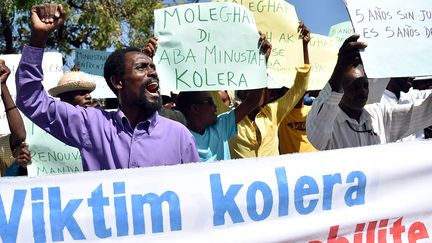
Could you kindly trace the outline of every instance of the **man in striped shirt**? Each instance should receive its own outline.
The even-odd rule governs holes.
[[[432,124],[432,96],[430,96],[421,103],[396,106],[390,106],[378,103],[366,105],[369,91],[367,77],[364,72],[359,53],[360,49],[366,48],[366,44],[358,41],[359,35],[353,35],[346,40],[339,51],[339,57],[333,73],[329,81],[314,102],[311,110],[308,115],[306,127],[309,141],[319,150],[323,150],[372,145],[393,142]]]

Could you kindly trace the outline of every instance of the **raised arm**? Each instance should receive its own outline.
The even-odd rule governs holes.
[[[149,42],[146,47],[142,49],[142,52],[148,55],[148,56],[153,58],[156,52],[157,48],[157,41],[158,41],[157,37],[154,37],[150,38]]]
[[[24,47],[21,60],[16,73],[16,78],[17,96],[16,103],[19,108],[30,120],[49,133],[66,144],[79,148],[83,146],[86,133],[85,129],[87,109],[76,107],[48,96],[42,84],[44,78],[42,68],[42,60],[45,46],[50,32],[62,25],[65,19],[65,13],[61,5],[53,4],[41,4],[32,7],[31,16],[31,22],[32,26],[31,33],[30,45]]]
[[[259,40],[260,52],[264,54],[265,54],[266,60],[267,63],[271,54],[272,45],[271,44],[266,37],[265,34],[260,31],[259,32],[260,37]]]
[[[31,19],[32,29],[30,42],[30,46],[42,48],[45,48],[50,32],[62,26],[66,18],[66,14],[62,6],[63,5],[51,4],[32,5],[31,14]]]
[[[247,97],[239,106],[235,108],[236,123],[239,123],[245,117],[254,110],[264,104],[264,95],[265,89],[255,89],[247,92]],[[260,36],[258,45],[260,48],[260,52],[266,56],[266,61],[267,63],[271,53],[272,46],[270,42],[266,38],[265,34],[259,31]]]
[[[310,69],[309,61],[308,44],[310,40],[310,32],[308,28],[304,25],[303,21],[300,21],[298,29],[299,31],[299,36],[302,40],[303,50],[304,66],[296,68],[297,71],[293,86],[280,98],[275,102],[268,104],[266,108],[270,109],[271,118],[275,123],[280,124],[285,117],[295,106],[298,102],[304,95],[307,90],[308,86],[309,77]]]
[[[1,91],[1,95],[6,113],[6,115],[10,131],[10,142],[9,140],[11,151],[14,151],[19,145],[25,141],[26,137],[26,132],[22,118],[11,96],[8,88],[6,84],[6,81],[10,74],[10,70],[5,64],[4,60],[0,60],[0,73]]]
[[[365,48],[366,44],[361,42],[357,42],[359,35],[354,35],[346,39],[339,51],[337,63],[335,67],[332,75],[329,81],[319,95],[314,101],[311,110],[308,114],[306,125],[307,135],[310,142],[319,150],[324,150],[331,147],[331,141],[334,128],[334,124],[339,110],[339,102],[341,101],[343,94],[343,90],[342,86],[345,74],[352,68],[361,63],[359,54],[359,50]]]
[[[251,112],[263,104],[264,94],[264,89],[256,89],[246,92],[248,93],[246,98],[240,105],[236,107],[234,112],[235,112],[236,123],[239,123],[244,118]]]
[[[333,91],[343,93],[342,82],[344,76],[347,71],[357,65],[361,63],[360,55],[359,50],[366,48],[367,44],[363,42],[358,42],[360,35],[353,35],[345,40],[339,51],[338,55],[338,59],[333,72],[330,78],[328,83],[329,83]]]
[[[299,34],[299,38],[303,39],[302,40],[303,51],[304,63],[305,64],[310,64],[308,48],[308,45],[310,41],[310,32],[306,25],[305,25],[303,21],[300,21],[298,29]]]

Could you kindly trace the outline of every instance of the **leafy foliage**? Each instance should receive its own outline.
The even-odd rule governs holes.
[[[65,24],[58,30],[52,33],[47,43],[47,48],[57,50],[68,55],[76,48],[87,48],[97,50],[104,50],[108,48],[117,48],[125,46],[133,46],[142,47],[146,45],[148,40],[152,35],[153,17],[153,10],[164,6],[160,0],[95,0],[91,1],[83,0],[59,0],[56,2],[63,5],[68,15]],[[46,1],[34,0],[2,0],[0,7],[0,18],[1,22],[0,33],[0,53],[17,53],[25,44],[29,42],[30,34],[30,12],[31,6]]]

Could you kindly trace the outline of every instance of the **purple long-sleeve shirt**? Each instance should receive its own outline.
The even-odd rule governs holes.
[[[182,124],[162,117],[156,112],[146,121],[138,123],[135,129],[131,128],[128,120],[122,111],[108,112],[99,109],[91,108],[75,107],[65,102],[59,101],[48,96],[43,87],[41,81],[43,80],[42,61],[44,49],[27,46],[23,49],[22,57],[16,73],[17,99],[16,103],[20,110],[31,120],[40,127],[61,141],[80,150],[83,161],[84,170],[96,170],[169,165],[199,161],[194,138],[190,132]]]

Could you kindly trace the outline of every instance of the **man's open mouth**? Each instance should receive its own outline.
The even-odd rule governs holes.
[[[151,93],[154,94],[156,94],[158,92],[159,86],[158,82],[154,81],[149,82],[146,86],[146,90]]]

